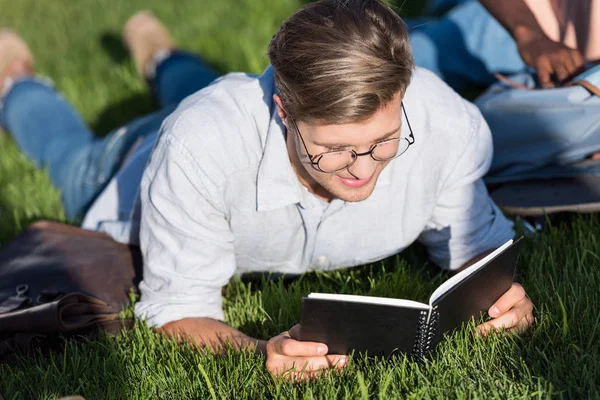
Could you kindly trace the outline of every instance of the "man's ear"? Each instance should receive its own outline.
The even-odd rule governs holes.
[[[273,99],[277,106],[277,111],[279,116],[286,126],[287,126],[287,114],[283,106],[282,100],[278,94],[273,94]]]

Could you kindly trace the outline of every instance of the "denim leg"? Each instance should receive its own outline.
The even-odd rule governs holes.
[[[16,82],[8,91],[3,99],[0,109],[0,124],[11,134],[20,150],[39,168],[48,168],[52,183],[61,190],[67,216],[72,219],[75,215],[81,198],[86,196],[81,189],[80,179],[91,172],[88,165],[82,165],[94,142],[94,138],[90,129],[72,106],[48,84],[36,78],[26,78]]]
[[[134,145],[153,133],[158,132],[163,121],[168,115],[174,111],[175,106],[170,106],[147,115],[137,118],[125,125],[113,131],[103,138],[96,139],[88,146],[74,155],[73,164],[80,165],[79,169],[71,171],[71,191],[64,194],[65,209],[71,210],[72,218],[81,218],[96,198],[119,170]]]
[[[165,117],[173,111],[174,107],[167,107],[162,110],[138,119],[100,139],[96,138],[72,105],[68,102],[49,85],[33,77],[16,82],[9,90],[0,105],[0,125],[10,132],[21,151],[39,168],[48,168],[52,183],[60,190],[63,204],[67,217],[72,220],[79,219],[121,165],[127,153],[136,140],[157,131]]]
[[[427,0],[427,12],[431,14],[440,12],[447,11],[460,4],[465,3],[471,1],[477,1],[475,0]]]
[[[441,19],[419,24],[410,31],[410,37],[416,64],[432,71],[443,79],[456,90],[463,89],[466,85],[473,84],[486,86],[494,82],[494,73],[499,72],[509,74],[523,71],[526,67],[519,54],[515,42],[509,34],[485,9],[478,1],[470,1],[456,7]]]
[[[150,83],[154,93],[161,107],[172,106],[177,104],[186,97],[207,86],[220,75],[217,73],[200,58],[188,53],[178,51],[171,54],[157,65],[154,79]]]
[[[63,177],[59,174],[56,167],[69,148],[76,148],[86,144],[93,140],[93,135],[89,128],[74,108],[47,83],[35,78],[26,78],[16,82],[10,89],[4,98],[0,115],[0,122],[12,135],[21,151],[40,168],[47,166],[51,168],[51,177],[56,184],[62,183]]]
[[[139,118],[101,139],[97,139],[75,109],[49,85],[35,78],[26,78],[15,83],[0,102],[0,125],[10,132],[21,151],[39,168],[48,168],[52,183],[60,190],[67,218],[74,220],[80,218],[121,165],[135,141],[157,131],[165,117],[171,113],[182,99],[211,83],[219,75],[197,57],[177,51],[157,65],[155,78],[151,83],[162,109],[145,117]]]

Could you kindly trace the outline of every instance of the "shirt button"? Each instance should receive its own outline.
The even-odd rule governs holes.
[[[325,268],[329,267],[330,264],[329,261],[326,256],[319,256],[317,259],[317,263],[316,263],[319,268]]]

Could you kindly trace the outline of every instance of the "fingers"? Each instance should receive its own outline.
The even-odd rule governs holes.
[[[521,320],[512,328],[510,328],[511,331],[519,334],[524,332],[533,324],[534,320],[533,314],[528,314]]]
[[[521,285],[514,282],[510,289],[497,300],[495,304],[490,307],[488,313],[493,319],[477,327],[480,334],[484,334],[493,329],[506,329],[519,332],[526,330],[533,322],[533,304],[526,296],[525,291]]]
[[[348,361],[348,356],[346,355],[328,355],[324,357],[326,357],[328,361],[330,367],[334,368],[335,369],[341,369],[345,367],[347,365]]]
[[[554,86],[552,79],[554,76],[558,82],[565,82],[574,76],[582,67],[585,61],[580,52],[561,43],[553,41],[543,34],[539,35],[527,36],[517,41],[518,49],[522,59],[526,64],[536,69],[541,86],[546,88]]]
[[[568,65],[566,61],[567,60],[558,60],[560,61],[554,63],[553,66],[554,73],[558,82],[563,82],[567,80],[571,74],[570,69],[570,65],[569,65],[571,62],[569,58],[568,63]]]
[[[556,53],[553,56],[551,60],[552,66],[557,79],[560,82],[565,82],[574,76],[584,64],[583,58],[578,50],[568,48],[564,47]]]
[[[267,361],[266,366],[273,376],[280,376],[289,379],[309,379],[317,376],[331,369],[340,370],[347,366],[348,362],[348,356],[344,355],[327,355],[318,357],[296,357],[294,358],[281,356],[277,357],[271,357]]]
[[[532,314],[528,314],[512,326],[507,326],[513,323],[516,317],[505,325],[501,322],[496,322],[496,320],[489,321],[477,327],[478,333],[484,336],[489,332],[493,330],[498,330],[503,329],[506,331],[519,334],[523,333],[534,323],[534,318]]]
[[[279,373],[273,374],[282,377],[286,379],[305,380],[316,378],[325,373],[331,369],[340,370],[346,366],[348,362],[348,357],[343,355],[327,355],[329,356],[320,357],[304,358],[298,359],[291,365],[282,366]]]
[[[576,70],[576,69],[571,56],[572,50],[565,48],[563,48],[553,55],[552,54],[551,60],[552,66],[557,79],[560,82],[566,81]]]
[[[536,68],[540,84],[544,87],[553,87],[552,78],[553,73],[558,82],[565,82],[574,76],[582,67],[584,63],[584,59],[578,50],[562,46],[554,52],[544,54],[540,55],[536,61]]]
[[[575,50],[570,53],[571,58],[573,63],[574,73],[575,73],[579,72],[582,68],[585,62],[585,61],[582,55],[579,51]]]
[[[300,336],[300,324],[295,324],[288,332],[290,337],[297,340]]]
[[[296,326],[287,332],[281,334],[271,339],[267,344],[267,355],[266,366],[273,376],[283,376],[284,378],[307,379],[316,376],[324,371],[332,369],[340,369],[346,366],[349,358],[345,355],[333,354],[327,354],[328,350],[327,346],[323,343],[299,341],[292,338],[292,336],[297,337],[299,326]]]
[[[517,303],[509,310],[503,313],[499,316],[477,327],[480,334],[485,334],[491,330],[500,329],[504,329],[519,332],[523,332],[533,323],[534,319],[532,313],[533,309],[533,305],[529,299],[525,297]]]
[[[492,305],[488,311],[489,317],[495,318],[505,313],[522,300],[526,298],[526,294],[524,289],[521,285],[517,283],[513,283],[510,289],[505,293]]]
[[[274,342],[274,350],[278,353],[288,357],[298,357],[303,356],[307,357],[316,356],[323,356],[327,353],[328,349],[326,345],[321,343],[313,342],[297,341],[288,336],[290,335],[282,334],[284,335],[281,339]]]
[[[553,71],[552,66],[547,58],[543,57],[538,59],[535,66],[538,76],[539,81],[541,86],[545,88],[553,87],[554,86],[552,82],[551,77]]]
[[[282,364],[283,369],[287,371],[293,370],[295,372],[316,372],[332,368],[337,369],[343,368],[347,363],[348,357],[344,355],[326,355],[328,356],[314,357],[300,357],[296,358],[290,363],[283,366]]]

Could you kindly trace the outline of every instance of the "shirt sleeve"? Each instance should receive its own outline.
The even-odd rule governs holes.
[[[141,298],[135,306],[136,316],[146,320],[149,326],[159,327],[169,322],[191,317],[206,317],[220,320],[224,319],[221,290],[228,282],[235,270],[234,240],[225,213],[219,187],[210,177],[210,166],[200,169],[195,159],[174,135],[164,135],[158,142],[142,179],[140,195],[141,201],[140,245],[144,259],[143,280],[140,284]],[[171,129],[182,129],[176,121]]]
[[[419,239],[427,248],[430,259],[442,268],[452,270],[457,269],[473,258],[487,251],[498,247],[514,237],[513,223],[506,219],[500,210],[489,196],[486,188],[481,178],[487,171],[491,163],[493,151],[490,131],[479,111],[469,102],[467,109],[470,120],[470,132],[467,136],[468,140],[463,146],[464,152],[453,166],[449,166],[450,173],[446,176],[431,217]]]

